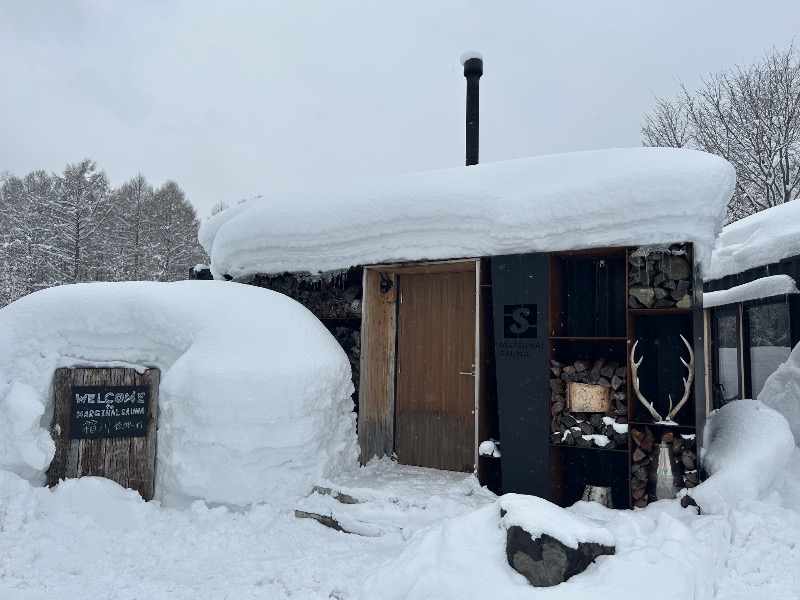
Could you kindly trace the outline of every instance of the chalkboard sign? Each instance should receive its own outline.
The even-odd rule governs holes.
[[[132,437],[147,436],[148,430],[149,388],[144,386],[71,386],[70,439],[86,439]]]

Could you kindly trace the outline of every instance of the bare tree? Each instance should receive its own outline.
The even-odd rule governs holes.
[[[229,208],[229,204],[222,200],[219,200],[211,209],[209,216],[213,216],[222,211]]]
[[[689,147],[706,151],[723,157],[733,164],[737,173],[736,190],[729,206],[727,218],[729,222],[770,207],[796,199],[800,193],[800,54],[792,44],[785,52],[774,49],[765,53],[764,58],[744,67],[736,66],[703,79],[700,88],[691,92],[681,81],[678,97],[674,102],[656,97],[656,107],[652,114],[646,115],[642,126],[643,144],[647,146]]]

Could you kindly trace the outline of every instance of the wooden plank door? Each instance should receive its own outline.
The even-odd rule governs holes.
[[[108,478],[125,487],[138,491],[144,500],[152,500],[154,492],[154,482],[158,401],[160,374],[159,369],[148,369],[141,374],[130,368],[59,368],[54,373],[54,429],[53,434],[56,450],[48,472],[48,486],[57,485],[61,479],[97,476]],[[146,435],[131,437],[104,437],[90,438],[71,434],[71,400],[74,386],[105,387],[143,387],[149,389],[149,399],[146,416],[141,417],[146,421]],[[133,406],[128,404],[118,405],[111,412],[123,413],[117,409]],[[132,418],[119,416],[120,425]],[[109,408],[104,404],[92,404],[87,406]]]
[[[475,270],[469,271],[400,275],[397,326],[397,372],[395,452],[400,463],[454,471],[473,471],[475,462],[475,323],[476,303]]]

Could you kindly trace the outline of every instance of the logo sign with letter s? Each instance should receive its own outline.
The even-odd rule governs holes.
[[[536,304],[515,304],[504,306],[504,338],[537,338],[537,322],[538,312]]]

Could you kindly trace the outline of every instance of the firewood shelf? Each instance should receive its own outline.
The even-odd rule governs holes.
[[[665,415],[671,398],[677,401],[683,392],[681,382],[687,373],[679,358],[687,359],[686,348],[680,340],[681,335],[691,342],[701,309],[696,302],[690,307],[663,306],[648,308],[631,299],[632,286],[638,286],[636,299],[643,297],[642,286],[664,286],[668,291],[656,290],[658,297],[676,289],[692,298],[695,283],[691,244],[675,244],[664,253],[674,257],[659,258],[636,248],[595,249],[590,252],[559,252],[550,254],[548,337],[552,378],[560,379],[560,369],[576,360],[617,362],[624,369],[623,382],[614,401],[614,409],[605,414],[628,426],[627,442],[609,450],[596,445],[580,446],[550,440],[550,498],[565,507],[580,499],[584,484],[596,484],[604,478],[611,487],[615,508],[633,508],[647,503],[647,496],[637,491],[634,499],[629,483],[633,480],[633,456],[638,447],[631,435],[631,429],[648,427],[657,439],[670,430],[676,437],[694,435],[696,431],[695,385],[689,401],[675,418],[677,425],[667,425],[649,420],[644,406],[638,400],[631,381],[630,354],[633,344],[638,341],[636,356],[644,359],[638,371],[641,393]],[[559,424],[560,406],[562,390],[551,382],[550,420],[551,436],[559,432],[552,428]],[[661,266],[658,261],[672,262],[675,256],[683,272],[679,275],[670,274],[671,265]],[[702,360],[701,352],[694,341],[696,360]],[[659,271],[644,274],[654,263]],[[686,276],[686,261],[691,272]]]

